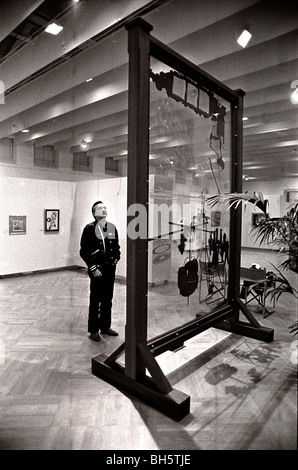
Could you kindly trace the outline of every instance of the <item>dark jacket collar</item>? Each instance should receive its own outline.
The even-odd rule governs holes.
[[[100,225],[100,226],[103,230],[105,232],[107,231],[107,227],[109,222],[107,220],[106,223],[104,226]],[[95,219],[93,223],[94,227],[97,225],[98,221],[96,220]]]

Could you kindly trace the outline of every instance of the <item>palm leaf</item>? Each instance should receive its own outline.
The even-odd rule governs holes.
[[[262,193],[257,193],[253,192],[253,193],[246,192],[244,193],[223,193],[213,196],[206,198],[206,203],[212,207],[218,204],[223,204],[227,206],[227,210],[231,209],[232,207],[236,208],[243,202],[245,206],[249,203],[254,205],[260,209],[260,210],[266,214],[267,202],[265,201]]]
[[[282,273],[280,269],[275,266],[271,263],[270,263],[274,270],[278,272],[279,276],[275,274],[275,289],[272,289],[268,290],[267,295],[271,295],[272,298],[275,297],[277,301],[281,295],[287,293],[294,296],[297,300],[298,298],[298,291],[290,284],[288,280]]]
[[[298,322],[297,320],[294,324],[289,327],[290,329],[291,327],[290,333],[294,333],[294,335],[297,335],[298,333]]]
[[[288,246],[289,242],[289,231],[287,223],[282,221],[281,218],[270,218],[266,213],[266,218],[258,225],[252,226],[251,232],[261,244],[271,245],[272,248],[277,248],[282,249]]]

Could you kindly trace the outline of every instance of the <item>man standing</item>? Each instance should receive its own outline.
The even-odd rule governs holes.
[[[95,220],[84,228],[81,238],[80,255],[85,262],[88,268],[88,273],[90,280],[90,289],[89,308],[88,327],[89,337],[94,341],[100,341],[99,329],[103,335],[104,334],[117,337],[118,333],[111,329],[111,317],[116,265],[120,258],[120,250],[118,234],[115,225],[106,221],[107,213],[107,209],[102,201],[96,201],[92,207],[92,213]]]

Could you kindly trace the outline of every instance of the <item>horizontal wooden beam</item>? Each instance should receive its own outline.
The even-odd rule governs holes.
[[[189,78],[197,82],[209,90],[227,100],[228,101],[237,101],[239,96],[238,93],[233,90],[188,60],[172,49],[155,38],[151,36],[150,39],[150,54],[163,63],[185,75]],[[241,94],[245,95],[244,90]]]
[[[128,393],[153,407],[173,419],[179,421],[187,415],[190,411],[190,397],[179,390],[173,389],[167,393],[163,393],[157,390],[154,383],[149,377],[145,377],[142,382],[131,379],[126,375],[124,368],[120,365],[115,363],[113,367],[109,367],[106,363],[107,356],[101,355],[92,359],[92,373],[98,377]]]
[[[175,350],[182,346],[185,341],[213,326],[214,326],[221,321],[234,315],[234,309],[228,305],[223,308],[201,318],[197,318],[181,326],[149,340],[147,344],[152,353],[156,356],[168,350]]]
[[[234,322],[226,321],[219,323],[216,327],[225,331],[228,331],[239,335],[248,337],[263,341],[269,343],[273,341],[274,337],[274,331],[273,329],[260,326],[261,327],[256,327],[244,322],[240,321]]]

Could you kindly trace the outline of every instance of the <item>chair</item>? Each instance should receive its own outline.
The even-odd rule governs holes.
[[[240,267],[240,271],[241,285],[240,298],[245,302],[243,303],[248,304],[254,300],[261,306],[262,310],[263,318],[264,318],[274,312],[275,308],[275,296],[273,291],[273,310],[269,310],[266,306],[266,300],[268,293],[268,289],[269,287],[275,290],[275,281],[273,273],[269,278],[266,272],[266,269],[261,269]]]

